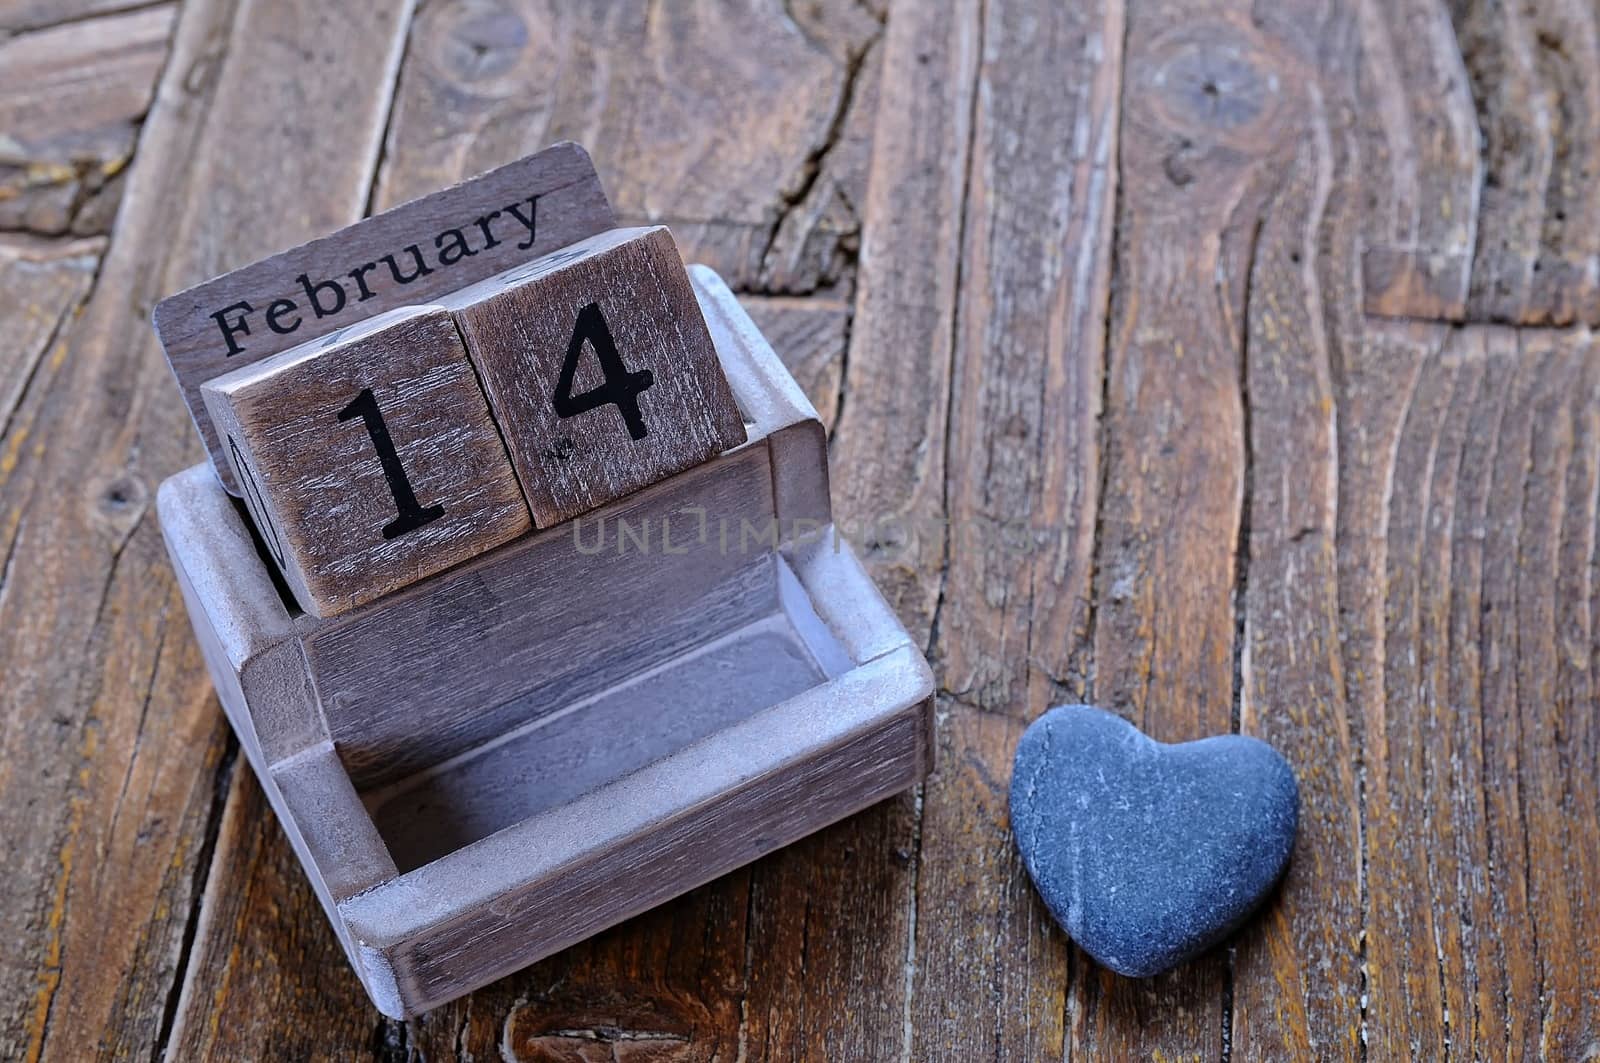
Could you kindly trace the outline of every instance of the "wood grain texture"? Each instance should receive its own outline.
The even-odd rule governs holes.
[[[456,321],[500,429],[536,525],[544,529],[699,464],[746,441],[744,424],[720,367],[684,265],[670,233],[664,227],[613,229],[443,297]]]
[[[961,213],[979,44],[979,4],[947,6],[902,3],[894,6],[882,44],[881,78],[866,193],[854,201],[862,218],[861,263],[844,373],[844,398],[835,425],[831,451],[835,518],[859,546],[863,562],[920,647],[930,642],[944,548],[942,484]],[[752,881],[743,1035],[754,1057],[895,1059],[912,1053],[917,1031],[915,986],[924,962],[917,953],[920,797],[892,801],[762,863]],[[962,754],[940,740],[943,765]]]
[[[575,144],[559,144],[473,178],[164,298],[153,311],[156,332],[224,484],[238,495],[217,436],[200,396],[201,383],[385,311],[431,300],[612,226],[613,216],[587,154]],[[373,126],[382,122],[383,114],[365,116]],[[387,76],[387,68],[378,67],[369,74]],[[340,69],[341,78],[353,77],[356,71]]]
[[[0,321],[4,324],[5,338],[0,347],[0,422],[6,425],[5,435],[11,438],[10,462],[14,466],[17,450],[27,438],[19,423],[13,436],[13,425],[21,404],[47,355],[51,356],[53,370],[58,370],[71,322],[91,288],[105,243],[97,239],[46,242],[23,237],[0,241]]]
[[[626,224],[670,224],[688,261],[708,263],[736,289],[799,295],[849,281],[864,198],[867,142],[875,112],[873,51],[882,33],[881,15],[854,0],[729,5],[701,0],[652,8],[649,4],[569,5],[532,0],[501,3],[454,0],[426,6],[419,14],[409,59],[402,73],[377,201],[384,205],[417,196],[555,139],[570,138],[590,146],[618,213]]]
[[[1052,704],[1084,697],[1101,456],[1098,430],[1104,378],[1105,310],[1111,272],[1111,228],[1117,202],[1118,94],[1123,75],[1124,7],[1115,1],[1080,6],[993,2],[985,5],[961,261],[946,495],[952,527],[934,650],[945,688],[942,768],[926,787],[922,810],[911,1058],[1059,1059],[1071,1051],[1069,996],[1078,981],[1065,939],[1034,895],[1012,841],[1007,806],[1010,755],[1027,722]],[[1003,1022],[971,1022],[960,1002],[987,997]],[[1044,96],[1035,87],[1055,69],[1073,74]]]
[[[148,0],[13,0],[0,14],[0,32],[11,34],[84,20],[94,16],[111,14],[133,8],[148,6]]]
[[[1351,930],[1363,921],[1360,867],[1362,835],[1358,726],[1347,689],[1337,526],[1347,512],[1340,479],[1345,416],[1341,388],[1347,343],[1360,342],[1359,261],[1359,138],[1349,120],[1358,100],[1358,13],[1336,7],[1315,18],[1295,10],[1270,23],[1277,44],[1297,62],[1318,64],[1318,85],[1298,92],[1299,126],[1292,157],[1283,160],[1271,200],[1264,206],[1243,278],[1239,390],[1246,415],[1243,433],[1246,474],[1234,595],[1235,727],[1272,743],[1295,767],[1302,797],[1297,848],[1275,907],[1239,937],[1231,957],[1230,1044],[1242,1058],[1351,1058],[1361,1053],[1363,973]]]
[[[1480,127],[1488,170],[1479,202],[1478,225],[1468,300],[1476,313],[1491,320],[1519,320],[1527,303],[1544,208],[1543,194],[1550,178],[1553,116],[1535,67],[1533,30],[1523,4],[1464,7],[1454,21],[1458,41],[1480,104]]]
[[[216,783],[228,741],[195,645],[178,624],[178,596],[150,510],[158,478],[194,461],[198,453],[148,323],[148,309],[160,294],[211,275],[229,255],[248,258],[352,218],[366,198],[366,179],[347,164],[350,146],[378,133],[365,124],[387,94],[382,72],[405,24],[405,9],[333,10],[321,4],[193,3],[183,11],[156,99],[141,131],[117,226],[86,303],[62,331],[30,380],[6,433],[0,504],[11,532],[0,597],[0,673],[6,675],[0,761],[1,838],[26,848],[26,871],[0,879],[5,1004],[0,1009],[0,1055],[70,1059],[155,1054],[167,1040],[168,1009],[186,967],[196,899],[208,876],[220,805]],[[281,124],[285,99],[298,98],[324,120],[303,130],[298,151],[259,131]],[[280,40],[304,61],[284,62],[278,51],[231,52],[237,63],[218,62],[234,37]],[[251,193],[242,196],[219,173],[250,175]]]
[[[1161,741],[1183,741],[1231,729],[1234,674],[1233,595],[1245,479],[1244,400],[1240,388],[1248,271],[1261,219],[1301,118],[1302,98],[1273,88],[1300,81],[1288,44],[1238,10],[1176,3],[1134,7],[1129,12],[1117,222],[1118,285],[1112,295],[1104,421],[1105,489],[1096,554],[1095,703],[1122,713]],[[1109,1055],[1220,1055],[1229,1020],[1225,1009],[1226,957],[1215,953],[1168,974],[1136,983],[1090,967],[1073,989],[1074,1021],[1084,1042]]]
[[[1393,4],[1363,3],[1352,5],[1358,17],[1363,91],[1355,115],[1362,132],[1365,309],[1378,315],[1459,318],[1465,311],[1478,223],[1477,212],[1483,179],[1477,121],[1466,73],[1445,6],[1435,0],[1401,0]]]
[[[118,558],[108,520],[142,508],[135,489],[198,455],[142,324],[152,296],[355,218],[373,171],[380,209],[571,135],[591,144],[625,218],[671,221],[691,258],[713,259],[755,300],[843,339],[818,365],[839,367],[833,469],[842,518],[869,527],[879,495],[958,532],[984,485],[1063,526],[1083,449],[1027,475],[992,457],[1019,447],[979,411],[1015,408],[1048,457],[1082,408],[1023,403],[1010,377],[1044,381],[1091,356],[1047,328],[1025,345],[1052,273],[1025,273],[1056,213],[1013,237],[998,190],[1051,185],[1021,172],[987,187],[979,130],[1054,129],[1091,60],[1027,59],[1030,33],[1073,47],[1088,4],[925,5],[828,3],[559,5],[432,0],[412,28],[382,159],[376,129],[346,133],[355,111],[323,106],[333,123],[264,122],[266,84],[322,85],[319,11],[284,17],[292,47],[238,47],[277,17],[252,4],[236,36],[232,4],[184,6],[169,91],[145,125],[122,221],[85,313],[69,312],[26,380],[0,449],[0,506],[15,555],[0,584],[0,665],[9,679],[0,837],[24,839],[2,879],[0,1051],[26,1056],[37,1029],[47,1056],[158,1050],[182,973],[197,985],[174,1015],[184,1055],[242,1055],[540,1059],[919,1058],[950,1042],[984,1057],[1040,1048],[1087,1059],[1100,1046],[1157,1047],[1192,1058],[1414,1058],[1583,1058],[1595,1041],[1596,807],[1593,350],[1587,333],[1376,321],[1363,313],[1480,321],[1470,297],[1481,186],[1522,162],[1510,111],[1494,154],[1478,158],[1498,77],[1520,108],[1537,96],[1550,120],[1547,183],[1524,306],[1526,320],[1589,321],[1591,52],[1586,5],[1541,0],[1514,13],[1532,39],[1531,66],[1500,70],[1463,55],[1462,26],[1507,17],[1480,1],[1227,7],[1231,27],[1259,22],[1240,55],[1309,53],[1271,95],[1290,106],[1264,195],[1242,201],[1238,227],[1261,230],[1253,260],[1223,259],[1222,278],[1151,272],[1154,217],[1173,260],[1202,260],[1216,223],[1191,208],[1197,180],[1128,193],[1168,157],[1132,153],[1136,60],[1198,23],[1172,6],[1128,5],[1113,168],[1148,237],[1058,249],[1060,263],[1106,254],[1119,315],[1182,295],[1230,307],[1239,339],[1235,372],[1238,457],[1190,468],[1186,491],[1145,497],[1164,530],[1238,504],[1233,585],[1192,624],[1137,643],[1163,661],[1207,639],[1230,647],[1207,691],[1237,702],[1238,725],[1283,747],[1303,781],[1302,844],[1275,900],[1199,982],[1214,1000],[1160,986],[1112,989],[1034,911],[1003,844],[1001,799],[1013,733],[1040,699],[1134,688],[1140,671],[1109,637],[1094,638],[1128,572],[1158,609],[1194,598],[1176,557],[1140,554],[1167,575],[1157,584],[1127,564],[1143,534],[1094,507],[1087,634],[1065,650],[1056,634],[1077,622],[1022,600],[1042,586],[1064,611],[1074,549],[1021,561],[977,535],[915,557],[878,546],[869,564],[931,643],[942,680],[939,771],[922,796],[886,803],[417,1020],[387,1023],[327,977],[341,955],[321,911],[275,827],[224,831],[207,859],[224,739],[193,652],[178,651],[167,578],[145,521]],[[1217,430],[1192,419],[1162,426],[1129,389],[1093,423],[1100,477],[1131,438],[1161,472],[1192,439]],[[136,855],[94,880],[81,856],[114,836]],[[200,880],[243,900],[201,921],[186,953]],[[359,67],[392,38],[344,30],[342,62]],[[155,777],[162,782],[137,815],[118,783]],[[969,266],[960,229],[999,233]],[[144,283],[172,255],[189,263],[182,281]],[[742,42],[773,59],[707,66]],[[804,254],[780,270],[773,224]],[[46,949],[61,883],[60,967]],[[1014,141],[1019,158],[1053,157],[1060,145]],[[141,723],[138,681],[155,673],[157,693]],[[892,300],[873,273],[915,275]],[[1114,329],[1103,357],[1115,366],[1132,344]],[[1125,518],[1122,476],[1098,493]],[[1166,389],[1182,410],[1200,402],[1187,382]],[[75,293],[94,275],[86,261],[64,284]],[[62,838],[76,839],[72,873],[58,862]],[[1169,683],[1150,706],[1188,696]],[[1154,731],[1186,722],[1146,712]],[[225,1011],[208,1002],[226,976]]]
[[[1534,44],[1534,60],[1551,114],[1551,160],[1538,226],[1539,242],[1522,320],[1531,324],[1600,321],[1600,205],[1589,191],[1600,172],[1600,89],[1591,73],[1600,66],[1600,23],[1592,6],[1575,0],[1552,0],[1532,6],[1529,13]]]
[[[1600,57],[1600,26],[1591,7],[1573,0],[1540,0],[1527,4],[1413,3],[1362,6],[1362,34],[1367,68],[1362,121],[1369,131],[1371,192],[1365,224],[1370,242],[1364,254],[1367,309],[1383,316],[1561,326],[1600,320],[1600,218],[1587,191],[1597,174],[1595,131],[1600,101],[1592,73]]]
[[[207,883],[200,934],[207,940],[225,932],[235,936],[229,951],[206,957],[207,962],[195,965],[178,1001],[166,1057],[174,1059],[247,1059],[292,1058],[332,1060],[382,1056],[391,1046],[392,1032],[384,1019],[373,1012],[357,980],[346,975],[347,960],[328,922],[306,885],[303,867],[287,843],[253,773],[241,763],[231,772],[217,844],[219,852],[230,856]],[[294,1023],[256,1021],[255,1001],[270,998],[294,1009]]]
[[[121,14],[77,21],[0,40],[0,169],[0,228],[46,234],[91,234],[107,232],[120,194],[122,176],[163,65],[177,13],[175,4],[160,4]]]
[[[346,612],[493,548],[531,529],[529,512],[466,348],[450,314],[442,307],[417,307],[391,311],[212,380],[201,386],[208,413],[227,445],[227,458],[268,551],[303,610],[320,618]]]
[[[885,45],[885,94],[881,97],[865,210],[874,221],[863,232],[863,262],[850,341],[846,387],[851,396],[837,423],[833,457],[841,472],[833,485],[841,522],[861,522],[863,555],[876,581],[917,637],[928,638],[938,597],[937,571],[945,554],[943,487],[952,337],[979,37],[978,6],[965,4],[950,12],[911,14],[894,23]],[[916,214],[926,223],[907,227],[898,220]]]
[[[1358,451],[1353,466],[1373,493],[1394,484],[1386,525],[1362,553],[1388,592],[1386,605],[1367,596],[1352,633],[1359,635],[1364,694],[1367,743],[1369,1043],[1373,1051],[1423,1051],[1446,1042],[1479,1056],[1582,1056],[1593,1040],[1593,977],[1574,968],[1575,950],[1593,946],[1593,911],[1581,895],[1597,850],[1595,817],[1562,811],[1591,799],[1589,715],[1565,708],[1585,695],[1594,653],[1592,597],[1584,588],[1595,528],[1595,353],[1591,340],[1490,329],[1453,332],[1414,328],[1377,334],[1353,368],[1352,387],[1387,429]],[[1409,825],[1414,817],[1430,825],[1426,836]]]

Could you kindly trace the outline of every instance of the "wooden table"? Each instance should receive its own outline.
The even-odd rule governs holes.
[[[11,0],[0,17],[0,558],[0,844],[0,1056],[11,1057],[685,1059],[1419,1058],[1581,1058],[1600,1046],[1599,352],[1584,325],[1600,321],[1600,36],[1593,7],[1573,0],[1501,5],[1412,0],[1205,4],[1174,0],[824,0],[590,5],[476,0],[334,5],[315,0]],[[940,769],[919,792],[883,805],[416,1022],[388,1023],[365,1001],[217,709],[151,514],[155,486],[201,451],[147,322],[158,296],[566,136],[588,144],[624,217],[661,222],[740,291],[830,422],[837,511],[940,676]],[[1281,895],[1230,947],[1148,983],[1109,976],[1068,945],[1030,889],[1007,830],[1009,755],[1026,723],[1051,704],[1080,698],[1109,706],[1169,741],[1233,729],[1263,736],[1289,755],[1302,781],[1301,841]]]

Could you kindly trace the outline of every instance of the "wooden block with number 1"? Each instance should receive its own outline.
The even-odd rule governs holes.
[[[341,613],[501,544],[530,529],[530,514],[451,315],[437,306],[399,308],[204,383],[201,394],[267,549],[302,608],[319,618]]]
[[[699,464],[746,441],[744,422],[721,368],[682,259],[668,230],[659,227],[611,229],[440,299],[455,316],[500,427],[537,526],[547,527]]]

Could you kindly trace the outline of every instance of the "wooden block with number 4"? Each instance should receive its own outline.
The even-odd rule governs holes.
[[[399,308],[204,383],[202,396],[265,544],[301,607],[319,618],[341,613],[494,547],[532,528],[530,514],[452,317],[439,306]]]
[[[698,464],[745,441],[745,429],[673,239],[664,226],[608,230],[443,298],[453,311],[484,386],[537,525],[547,527]]]

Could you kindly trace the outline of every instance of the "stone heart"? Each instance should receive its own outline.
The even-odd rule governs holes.
[[[1013,832],[1031,878],[1055,919],[1082,948],[1104,966],[1124,975],[1146,978],[1201,953],[1237,927],[1271,889],[1289,861],[1297,826],[1298,787],[1289,765],[1275,750],[1257,739],[1233,734],[1170,746],[1153,740],[1116,715],[1083,704],[1052,708],[1025,731],[1016,754],[1010,796]]]

